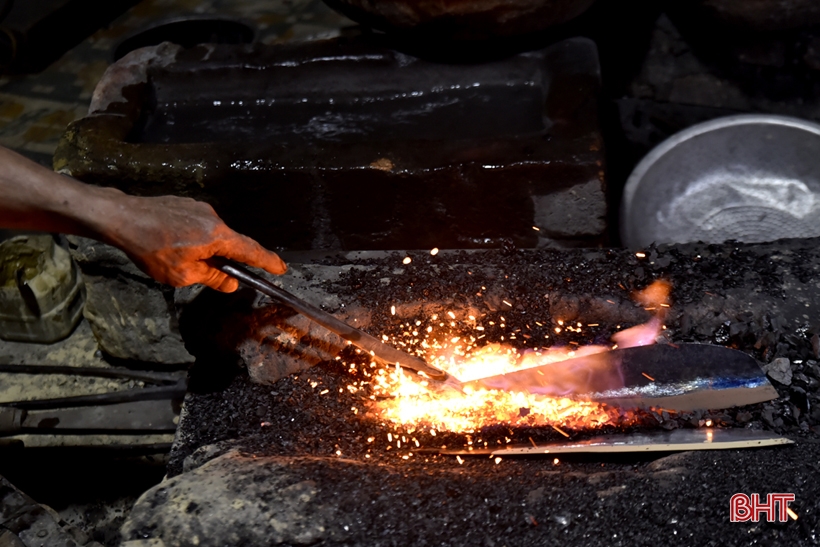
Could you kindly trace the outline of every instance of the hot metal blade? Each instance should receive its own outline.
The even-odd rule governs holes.
[[[642,346],[610,351],[467,382],[466,387],[519,391],[550,396],[563,396],[596,401],[629,408],[650,406],[683,411],[714,408],[726,408],[762,402],[777,398],[778,394],[753,358],[744,353],[719,346],[696,344]]]

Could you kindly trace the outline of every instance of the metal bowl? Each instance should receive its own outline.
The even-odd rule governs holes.
[[[621,209],[621,234],[623,243],[629,247],[642,247],[651,243],[679,243],[697,241],[717,243],[732,239],[745,242],[760,242],[780,239],[820,236],[820,125],[799,119],[769,115],[739,115],[721,118],[693,126],[672,136],[652,150],[636,167],[626,183]]]

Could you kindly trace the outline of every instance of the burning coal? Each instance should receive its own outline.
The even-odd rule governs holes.
[[[463,393],[453,390],[443,390],[400,369],[380,369],[371,362],[368,382],[374,388],[371,409],[380,420],[398,426],[464,433],[469,433],[490,425],[564,427],[572,429],[600,427],[618,420],[620,412],[600,403],[582,400],[576,395],[600,389],[616,389],[623,386],[622,379],[610,371],[596,370],[595,359],[585,360],[581,371],[575,358],[603,353],[615,348],[653,344],[664,328],[663,322],[669,305],[670,285],[664,281],[657,281],[632,297],[654,315],[647,323],[621,331],[612,336],[613,344],[538,348],[521,351],[508,342],[483,343],[485,327],[495,324],[490,320],[486,326],[472,314],[459,321],[453,310],[442,316],[434,315],[427,320],[403,324],[402,335],[381,337],[387,342],[416,354],[467,384]],[[545,377],[536,390],[531,383],[514,381],[509,373],[530,370]],[[568,323],[556,318],[554,332],[565,330],[581,333],[586,326],[579,322]],[[504,327],[505,318],[500,316],[500,327]],[[515,340],[515,333],[507,338]]]

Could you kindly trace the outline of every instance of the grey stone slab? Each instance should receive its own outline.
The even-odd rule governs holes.
[[[181,364],[193,362],[193,358],[186,350],[180,334],[177,322],[173,288],[159,284],[138,269],[119,249],[86,238],[70,237],[72,254],[82,271],[87,293],[84,314],[101,349],[109,355],[121,359],[164,364]]]

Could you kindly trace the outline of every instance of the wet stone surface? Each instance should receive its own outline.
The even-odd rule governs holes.
[[[449,64],[433,62],[397,51],[385,36],[365,34],[291,45],[199,46],[185,50],[168,44],[133,52],[110,67],[96,88],[89,116],[70,124],[55,154],[54,169],[89,183],[112,186],[136,195],[180,195],[207,201],[231,227],[274,249],[303,249],[498,248],[508,238],[521,247],[599,245],[606,237],[606,177],[597,106],[601,75],[596,44],[584,38],[567,39],[540,50],[484,63]]]
[[[688,453],[660,459],[637,457],[530,459],[467,457],[462,462],[424,448],[476,446],[563,440],[552,427],[488,427],[469,436],[423,430],[408,433],[383,425],[368,410],[366,392],[346,389],[356,373],[341,362],[367,364],[348,347],[339,361],[325,362],[269,385],[253,384],[245,372],[227,365],[195,368],[169,471],[178,477],[147,493],[137,505],[126,530],[132,538],[157,537],[172,545],[191,545],[188,530],[207,526],[208,519],[229,519],[232,536],[215,534],[203,544],[255,542],[243,513],[184,512],[174,500],[177,493],[191,491],[191,481],[223,480],[208,469],[230,469],[231,481],[220,483],[225,492],[273,519],[275,509],[260,507],[261,499],[308,480],[316,493],[287,518],[292,531],[311,514],[328,524],[312,538],[325,544],[375,545],[432,544],[536,545],[553,540],[586,545],[712,544],[743,545],[751,541],[811,543],[818,523],[816,464],[819,454],[817,305],[820,256],[815,239],[754,245],[693,245],[643,250],[643,257],[624,250],[548,251],[485,251],[470,253],[410,253],[411,263],[403,264],[404,253],[354,260],[353,267],[341,269],[349,260],[329,256],[320,265],[341,271],[333,280],[316,280],[316,288],[336,298],[332,313],[354,304],[371,311],[371,322],[365,329],[374,334],[400,332],[411,317],[421,320],[441,310],[472,311],[486,326],[487,341],[508,341],[523,349],[532,345],[605,342],[614,331],[645,321],[648,313],[631,302],[629,293],[663,277],[674,286],[664,341],[692,341],[737,347],[767,365],[787,362],[793,378],[789,386],[770,373],[781,398],[749,407],[680,413],[646,410],[635,412],[614,411],[613,424],[596,431],[563,427],[573,440],[608,432],[703,427],[741,427],[772,430],[795,440],[795,445],[774,449]],[[729,523],[729,497],[736,492],[794,492],[797,523]],[[553,331],[557,318],[599,324],[580,333]],[[265,479],[264,466],[276,469],[276,478]],[[294,536],[279,536],[282,543],[298,543]],[[405,434],[402,448],[395,442]]]

